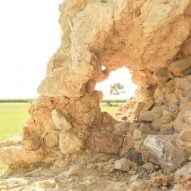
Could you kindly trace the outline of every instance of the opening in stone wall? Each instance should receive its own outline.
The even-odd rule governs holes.
[[[101,1],[75,0],[65,0],[59,7],[61,14],[59,21],[63,32],[62,43],[57,51],[49,61],[46,75],[38,90],[40,96],[32,105],[29,110],[31,119],[23,130],[22,142],[7,142],[0,145],[0,160],[8,165],[10,170],[7,174],[8,179],[2,180],[0,175],[0,190],[16,190],[20,189],[29,190],[35,189],[40,190],[48,189],[55,190],[139,190],[191,190],[190,178],[191,166],[191,131],[190,127],[191,121],[191,43],[191,2],[187,0],[177,1],[150,1],[142,0],[138,1],[122,0]],[[94,91],[95,84],[108,78],[107,74],[123,66],[129,68],[133,74],[132,81],[139,85],[135,96],[119,107],[116,118],[111,117],[107,112],[100,112],[100,103],[102,99],[102,91]],[[122,74],[115,77],[117,83]],[[125,83],[127,87],[126,91],[131,90],[130,86]],[[115,87],[112,93],[116,94]],[[119,88],[122,93],[124,88]]]
[[[137,85],[132,82],[132,76],[131,72],[128,68],[124,67],[122,67],[114,71],[112,71],[109,75],[109,77],[105,80],[96,84],[96,90],[102,91],[103,93],[103,100],[101,104],[100,105],[102,111],[107,112],[114,117],[117,114],[118,108],[119,105],[124,104],[130,99],[135,96]],[[106,69],[103,65],[102,68],[103,72]]]

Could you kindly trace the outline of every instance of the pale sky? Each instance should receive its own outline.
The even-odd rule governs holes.
[[[123,99],[127,99],[135,95],[135,92],[137,87],[136,85],[132,83],[131,79],[131,75],[129,70],[126,68],[120,68],[110,73],[109,78],[102,82],[97,84],[96,89],[104,92],[104,98],[107,99],[119,99],[117,98]],[[118,96],[110,95],[110,86],[115,83],[119,83],[118,82],[124,86],[125,93],[121,94]]]
[[[45,74],[47,63],[49,59],[60,45],[61,36],[60,27],[58,23],[59,13],[58,6],[63,0],[0,0],[0,98],[36,98],[38,95],[36,90]],[[97,85],[97,89],[101,89],[104,93],[105,98],[110,97],[109,92],[110,83],[111,84],[118,82],[126,86],[126,94],[122,95],[122,97],[128,97],[134,94],[135,86],[131,83],[130,76],[127,70],[119,69],[116,74],[111,74],[111,77],[101,85]]]

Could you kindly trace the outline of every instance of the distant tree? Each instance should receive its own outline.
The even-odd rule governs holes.
[[[119,83],[114,83],[116,84],[112,84],[110,87],[110,94],[113,95],[119,95],[123,93],[125,93],[124,86],[123,85]]]

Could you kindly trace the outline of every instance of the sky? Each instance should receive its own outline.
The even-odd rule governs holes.
[[[0,0],[0,99],[5,98],[34,98],[38,97],[37,88],[45,75],[47,62],[60,45],[61,35],[60,27],[58,23],[59,15],[58,6],[63,0]],[[127,98],[133,95],[136,88],[132,83],[130,79],[131,77],[129,71],[126,69],[119,69],[116,73],[111,73],[110,78],[102,83],[97,85],[96,89],[102,90],[104,93],[104,98],[110,98],[109,90],[111,84],[119,82],[125,86],[126,93],[120,96]]]
[[[96,89],[99,90],[103,91],[104,95],[104,99],[127,99],[135,95],[135,91],[136,91],[137,87],[136,85],[132,83],[131,79],[131,75],[130,71],[127,68],[123,67],[125,68],[120,68],[115,71],[111,72],[109,76],[109,78],[102,82],[97,84]],[[119,83],[124,86],[124,93],[121,94],[117,96],[118,95],[110,95],[110,86],[115,83]]]

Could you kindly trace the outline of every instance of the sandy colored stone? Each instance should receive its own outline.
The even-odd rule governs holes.
[[[163,135],[172,135],[174,132],[174,124],[173,123],[169,123],[167,124],[161,125],[160,128],[160,134]]]
[[[168,69],[164,68],[160,68],[156,70],[154,74],[155,81],[156,80],[160,82],[164,82],[168,81],[171,77],[170,72],[169,73]]]
[[[184,164],[181,168],[177,169],[175,173],[179,175],[186,175],[191,173],[191,162],[187,162],[189,163]]]
[[[152,122],[161,116],[161,113],[160,112],[150,111],[146,111],[142,113],[141,113],[138,120],[141,122]]]
[[[102,0],[98,1],[82,0],[64,0],[59,7],[60,17],[59,21],[62,31],[61,45],[48,62],[47,70],[43,80],[38,89],[40,95],[31,106],[29,110],[31,118],[23,129],[23,137],[22,146],[11,146],[16,142],[2,143],[0,149],[0,159],[16,169],[11,171],[6,180],[0,180],[0,190],[41,190],[45,189],[60,190],[96,190],[105,191],[118,190],[122,191],[133,190],[167,190],[174,187],[174,190],[190,188],[190,177],[184,178],[183,183],[179,180],[172,181],[170,176],[165,176],[161,172],[153,172],[153,176],[142,173],[141,168],[132,168],[128,174],[137,175],[138,179],[128,186],[129,176],[125,173],[112,171],[112,164],[107,164],[102,172],[100,165],[93,165],[99,168],[87,169],[88,163],[96,163],[117,157],[121,154],[127,153],[135,148],[140,151],[144,162],[153,161],[165,169],[175,169],[182,165],[185,159],[184,155],[190,152],[189,132],[191,121],[190,112],[191,82],[190,60],[191,48],[191,4],[190,0],[141,0],[137,1],[127,0]],[[135,97],[131,98],[119,108],[115,119],[105,112],[101,112],[100,103],[103,98],[103,92],[95,90],[96,84],[108,78],[110,73],[121,67],[128,67],[132,75],[132,80],[138,87]],[[63,178],[49,181],[50,177],[58,178],[58,172],[62,174]],[[23,179],[11,179],[11,174],[15,177],[26,176],[23,183]],[[77,165],[73,170],[74,174],[69,170],[72,165]],[[54,171],[55,175],[48,173],[49,167]],[[59,160],[63,166],[55,165]],[[33,170],[27,168],[22,170],[18,167],[29,167]],[[126,125],[121,122],[122,119],[126,121]],[[147,150],[143,148],[143,140]],[[177,133],[177,139],[172,138]],[[47,164],[43,169],[41,164]],[[32,179],[28,175],[37,177]],[[36,170],[40,165],[40,170]]]
[[[10,146],[12,147],[7,147],[1,148],[0,153],[0,160],[9,166],[16,167],[27,167],[31,164],[35,164],[41,162],[43,160],[44,156],[43,156],[41,151],[36,152],[32,151],[28,151],[24,150],[21,146]]]
[[[52,132],[45,134],[45,135],[43,139],[43,141],[46,147],[48,148],[52,148],[58,145],[59,140],[59,136],[57,132]]]
[[[63,116],[65,115],[63,115],[58,111],[54,109],[52,112],[52,119],[56,127],[60,130],[66,131],[71,129],[72,127],[71,123],[66,119],[67,118]]]
[[[189,128],[184,128],[186,129],[182,130],[178,136],[176,141],[177,145],[186,149],[190,152],[191,146],[191,138],[190,140],[191,133],[191,129]]]
[[[124,137],[124,138],[122,146],[120,153],[123,154],[127,153],[129,149],[130,149],[134,146],[134,142],[132,138],[128,136]]]
[[[129,130],[129,123],[127,122],[121,122],[123,123],[119,123],[115,124],[114,129],[114,134],[121,135],[126,135]]]
[[[134,109],[133,113],[135,118],[138,118],[142,109],[145,107],[146,103],[144,102],[137,102]]]
[[[153,100],[149,100],[151,101],[146,102],[146,104],[142,110],[142,112],[148,111],[152,109],[150,108],[152,108],[154,104]]]
[[[187,56],[189,57],[186,57],[182,59],[176,61],[170,64],[169,68],[168,66],[169,69],[174,75],[179,76],[187,75],[191,73],[190,69],[191,65],[191,56]]]
[[[121,136],[117,135],[103,134],[95,133],[91,135],[90,138],[88,145],[88,148],[96,152],[106,153],[111,154],[119,154],[121,148],[123,143],[123,138]]]
[[[149,151],[151,156],[150,161],[155,163],[161,166],[161,167],[171,171],[177,169],[184,161],[185,163],[186,157],[184,152],[182,149],[177,147],[175,143],[176,140],[175,136],[171,135],[148,135],[144,141],[144,145],[148,150]]]
[[[70,132],[62,132],[64,133],[60,134],[59,139],[59,147],[63,154],[70,154],[74,152],[80,151],[80,150],[83,146],[83,142],[74,134]]]
[[[144,164],[143,163],[142,168],[148,171],[154,171],[154,165],[152,163],[148,162]]]
[[[42,143],[39,136],[34,134],[35,135],[30,136],[30,138],[25,140],[23,140],[23,145],[25,149],[30,151],[34,151],[39,149]]]
[[[20,145],[22,141],[22,137],[20,136],[14,136],[16,137],[11,137],[11,138],[4,140],[6,141],[1,141],[0,144],[0,149],[2,147],[6,147],[14,145],[15,146],[16,146]]]
[[[179,132],[185,128],[189,128],[188,129],[190,128],[191,118],[191,109],[187,109],[189,110],[184,110],[180,111],[177,117],[174,122],[174,126],[177,132]]]
[[[115,169],[118,170],[125,171],[129,171],[132,165],[132,162],[124,158],[120,158],[122,159],[115,161],[114,166]]]
[[[152,127],[154,127],[156,129],[160,129],[162,125],[169,124],[173,121],[174,117],[175,116],[171,113],[165,113],[160,117],[155,119],[152,123]]]
[[[133,133],[133,138],[134,140],[138,140],[142,138],[142,134],[141,130],[137,129],[135,129]]]

